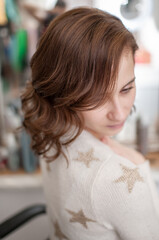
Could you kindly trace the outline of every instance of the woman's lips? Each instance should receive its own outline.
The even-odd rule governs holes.
[[[123,121],[122,123],[113,125],[107,125],[108,128],[115,129],[119,129],[123,127],[124,123]]]

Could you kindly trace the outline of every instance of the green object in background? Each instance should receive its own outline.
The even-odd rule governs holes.
[[[12,66],[15,71],[22,71],[25,67],[27,55],[27,31],[23,29],[19,29],[21,30],[17,30],[17,31],[11,38],[11,62]]]
[[[12,66],[14,70],[18,72],[22,71],[25,67],[26,63],[27,51],[27,31],[23,29],[20,28],[21,23],[18,8],[15,0],[5,0],[6,15],[10,22],[12,22],[15,29],[19,29],[11,36],[10,51],[10,61]]]

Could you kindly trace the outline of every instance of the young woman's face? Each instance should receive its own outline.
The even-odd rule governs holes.
[[[135,84],[134,67],[134,63],[133,56],[131,52],[124,52],[121,58],[119,67],[119,71],[115,88],[112,96],[110,100],[100,107],[96,109],[88,111],[83,111],[82,114],[84,118],[85,125],[85,129],[86,129],[96,136],[96,137],[101,138],[105,136],[112,136],[117,134],[122,128],[132,108],[134,102],[136,90]]]

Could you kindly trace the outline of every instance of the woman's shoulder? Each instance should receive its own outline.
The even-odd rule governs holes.
[[[67,150],[69,154],[69,156],[74,158],[75,157],[80,155],[81,156],[87,156],[90,158],[98,158],[99,160],[99,162],[107,161],[113,153],[113,152],[107,145],[103,144],[100,140],[95,137],[90,133],[89,132],[84,130],[71,144],[67,147]]]
[[[145,159],[140,153],[135,150],[123,145],[122,144],[117,142],[113,139],[108,143],[107,141],[107,145],[113,150],[113,152],[107,162],[105,162],[99,170],[96,178],[96,182],[97,188],[101,183],[101,187],[102,187],[104,183],[105,189],[107,186],[107,192],[118,191],[118,189],[120,193],[120,189],[119,189],[115,187],[119,186],[113,183],[121,182],[125,182],[129,185],[134,184],[137,180],[137,182],[142,183],[150,171],[150,167],[149,160]]]
[[[101,162],[108,162],[108,159],[113,158],[113,162],[116,163],[121,161],[121,162],[126,160],[127,163],[132,165],[133,164],[138,165],[142,164],[146,161],[143,155],[135,150],[135,149],[130,148],[120,143],[113,139],[109,139],[109,141],[101,141],[95,137],[90,133],[87,131],[82,131],[82,133],[71,143],[67,149],[69,153],[69,156],[74,158],[78,155],[87,155],[90,157],[94,157],[98,158]]]

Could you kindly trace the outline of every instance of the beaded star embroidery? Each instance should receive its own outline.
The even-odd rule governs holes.
[[[144,182],[144,180],[140,175],[138,171],[138,168],[134,168],[132,169],[125,166],[121,164],[119,165],[122,167],[123,175],[114,181],[116,183],[122,182],[126,182],[128,187],[128,192],[131,193],[133,189],[136,182]]]
[[[88,226],[87,228],[87,222],[95,222],[95,221],[86,217],[82,210],[78,211],[79,212],[74,212],[70,210],[68,210],[66,209],[67,212],[71,215],[72,215],[72,219],[71,217],[70,222],[77,222],[84,226],[87,230]]]
[[[82,153],[84,152],[78,152],[78,158],[75,159],[76,161],[83,162],[88,168],[90,164],[90,162],[95,161],[99,161],[99,159],[93,156],[94,151],[92,147],[88,152]]]

